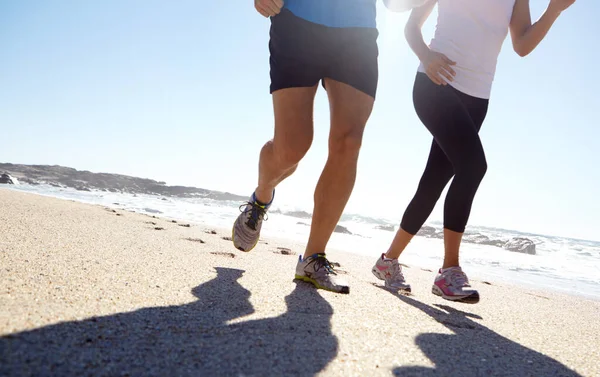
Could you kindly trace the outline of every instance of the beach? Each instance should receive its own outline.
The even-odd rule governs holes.
[[[328,249],[329,259],[340,263],[339,273],[351,283],[349,296],[314,289],[310,284],[292,281],[297,258],[304,250],[301,242],[278,238],[265,238],[248,254],[232,247],[230,230],[95,205],[0,189],[0,375],[14,376],[219,376],[315,375],[334,376],[600,376],[600,301],[513,285],[508,281],[473,279],[472,283],[483,299],[475,305],[448,302],[430,293],[435,271],[408,265],[404,273],[414,289],[410,295],[399,295],[383,289],[370,271],[375,258]],[[292,255],[283,254],[281,248],[289,249]]]

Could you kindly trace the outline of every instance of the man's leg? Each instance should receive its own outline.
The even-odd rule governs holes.
[[[275,125],[274,138],[265,144],[260,152],[258,186],[253,196],[234,224],[232,235],[234,245],[238,250],[249,251],[253,249],[259,240],[263,217],[273,197],[273,191],[278,184],[293,173],[298,163],[310,148],[313,136],[313,104],[317,86],[309,87],[286,88],[273,92],[273,99],[275,119]]]
[[[331,124],[329,139],[329,156],[316,188],[314,196],[314,208],[311,229],[309,238],[304,256],[306,258],[317,253],[324,253],[327,244],[338,222],[350,196],[355,182],[358,156],[365,126],[373,108],[374,98],[346,84],[330,79],[325,79],[326,86],[330,104]]]
[[[273,93],[273,103],[275,118],[275,125],[274,138],[265,144],[260,153],[258,185],[255,192],[256,198],[263,203],[269,203],[272,199],[273,191],[277,185],[294,172],[299,162],[307,152],[312,144],[313,134],[313,105],[317,87],[282,89]]]
[[[296,269],[296,279],[307,281],[319,288],[341,293],[349,293],[349,287],[346,282],[336,277],[332,266],[325,256],[325,248],[343,211],[352,191],[356,176],[357,162],[364,129],[373,107],[374,98],[348,85],[335,80],[326,78],[325,82],[330,103],[331,123],[329,139],[329,156],[316,188],[314,196],[314,208],[310,235],[304,255],[298,262]]]
[[[320,41],[322,34],[321,28],[312,23],[297,17],[284,8],[279,15],[271,18],[271,24],[269,45],[270,57],[270,92],[273,96],[275,127],[273,139],[265,144],[260,153],[258,186],[234,223],[232,234],[234,246],[241,251],[250,251],[258,243],[263,220],[273,198],[274,190],[279,183],[294,172],[298,163],[310,148],[313,136],[313,103],[318,84],[325,74]]]

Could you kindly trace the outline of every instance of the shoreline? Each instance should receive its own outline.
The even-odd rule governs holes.
[[[487,267],[479,267],[474,271],[466,270],[472,281],[489,282],[506,286],[510,286],[519,289],[525,289],[531,291],[535,294],[549,294],[564,295],[596,302],[600,302],[600,295],[583,292],[579,290],[561,288],[560,286],[544,285],[538,282],[525,281],[522,277],[516,282],[512,282],[506,277],[491,273],[484,273]],[[0,190],[4,189],[28,195],[36,195],[49,198],[95,206],[101,208],[108,208],[171,221],[172,220],[181,221],[203,227],[214,229],[218,229],[219,233],[230,234],[230,229],[206,223],[192,221],[177,217],[165,216],[161,213],[151,214],[126,209],[115,203],[105,205],[89,201],[59,197],[43,193],[22,191],[17,188],[5,187],[0,186]],[[267,237],[261,237],[261,240],[266,239],[276,240],[280,243],[294,245],[301,253],[306,241],[282,237],[274,236],[266,228]],[[328,253],[333,252],[343,254],[348,254],[361,257],[366,257],[372,263],[376,256],[372,255],[370,256],[356,251],[348,250],[343,250],[338,247],[328,247]],[[434,266],[427,265],[423,263],[401,263],[411,266],[433,273],[431,278],[432,282],[435,275]],[[435,243],[439,241],[439,246],[443,246],[442,240],[435,239],[431,239],[424,237],[416,237],[412,244],[425,243]],[[424,247],[421,245],[413,245],[418,249],[409,251],[409,254],[418,253],[419,247]],[[232,245],[231,251],[238,252]],[[538,236],[549,237],[546,235],[540,235]],[[466,244],[465,247],[469,247],[470,244]],[[555,289],[551,293],[549,289]],[[480,245],[471,245],[472,246],[482,246]]]
[[[333,250],[327,253],[332,260],[341,264],[340,272],[351,284],[349,296],[314,289],[311,285],[292,281],[297,254],[303,252],[303,244],[272,238],[262,240],[254,251],[246,254],[233,249],[227,230],[191,224],[94,205],[0,189],[0,266],[0,375],[112,375],[122,373],[133,375],[299,375],[352,376],[429,375],[594,376],[600,374],[596,344],[600,344],[599,302],[566,295],[535,291],[503,284],[474,282],[483,299],[476,305],[448,302],[430,293],[432,273],[412,266],[405,270],[414,290],[411,295],[398,295],[385,290],[370,272],[371,258]],[[294,255],[281,255],[280,247],[289,248]]]

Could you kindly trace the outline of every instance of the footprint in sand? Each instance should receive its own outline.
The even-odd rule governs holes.
[[[277,250],[276,250],[272,252],[276,254],[289,255],[295,255],[297,254],[290,249],[285,247],[277,247]]]
[[[193,242],[195,242],[203,244],[206,242],[199,238],[186,238],[186,240]]]
[[[237,256],[233,253],[229,252],[210,252],[210,254],[216,255],[230,257],[230,258],[234,258]]]
[[[222,239],[228,241],[232,241],[232,238],[228,236],[224,236],[223,238],[222,236]]]
[[[158,230],[164,230],[164,228],[162,227],[156,227],[153,229]]]

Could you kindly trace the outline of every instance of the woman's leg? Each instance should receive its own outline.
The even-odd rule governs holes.
[[[405,211],[400,228],[385,257],[397,258],[430,215],[437,201],[450,179],[455,176],[446,199],[444,215],[444,223],[446,243],[446,256],[444,266],[458,265],[458,249],[470,212],[472,201],[487,167],[484,153],[478,133],[487,111],[487,100],[472,97],[464,94],[449,86],[439,86],[430,81],[426,75],[418,73],[413,92],[413,100],[418,116],[434,137],[428,161],[416,193]]]
[[[409,204],[403,216],[400,228],[397,233],[385,256],[391,259],[397,259],[428,218],[445,187],[454,174],[452,165],[435,140],[432,143],[428,160],[423,174],[421,178],[415,195]]]
[[[469,215],[474,196],[487,168],[485,156],[478,133],[486,113],[488,101],[468,96],[449,86],[437,86],[425,74],[418,74],[415,83],[413,96],[416,112],[423,123],[434,137],[427,165],[416,193],[404,214],[401,226],[385,257],[378,260],[373,269],[375,275],[386,280],[386,287],[407,286],[399,269],[394,267],[398,257],[429,216],[446,185],[454,175],[454,178],[446,198],[444,216],[445,256],[443,268],[459,266],[458,255],[462,237]],[[459,278],[455,289],[445,290],[442,295],[451,299],[461,299],[470,296],[474,298],[477,292],[462,290],[466,286],[466,275],[464,281]],[[395,274],[386,274],[388,267],[399,272]]]
[[[468,279],[459,265],[459,248],[470,213],[474,197],[487,169],[486,159],[478,133],[487,112],[488,101],[468,96],[448,86],[435,89],[435,85],[427,77],[422,77],[421,86],[429,89],[429,97],[422,95],[415,98],[415,107],[422,121],[434,137],[436,142],[452,165],[454,176],[446,197],[444,211],[444,235],[445,255],[443,267],[439,272],[432,287],[432,292],[448,300],[475,303],[479,301],[479,295],[477,291],[470,288]],[[427,94],[425,89],[419,94]],[[438,200],[433,197],[429,200]]]

